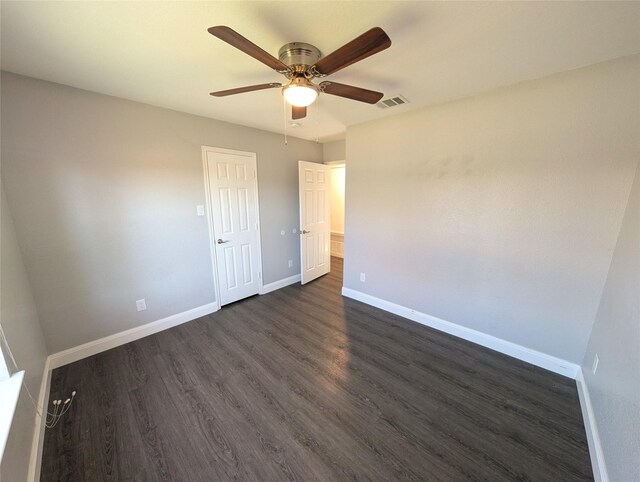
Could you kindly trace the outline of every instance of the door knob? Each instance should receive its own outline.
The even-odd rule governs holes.
[[[310,233],[310,231],[304,230],[303,231],[302,229],[301,234],[306,234]]]
[[[219,238],[218,240],[217,238],[217,244],[222,244],[227,243],[230,241],[228,240],[223,240]]]

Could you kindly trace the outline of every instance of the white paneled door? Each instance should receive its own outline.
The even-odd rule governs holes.
[[[330,194],[330,167],[323,164],[299,161],[299,189],[300,219],[301,283],[304,284],[330,272],[330,208],[329,204]]]
[[[214,254],[220,305],[224,305],[258,293],[260,289],[261,264],[257,183],[256,154],[215,148],[203,147],[208,191],[212,246]]]

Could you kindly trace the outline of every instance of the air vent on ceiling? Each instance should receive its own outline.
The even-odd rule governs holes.
[[[376,105],[380,108],[386,109],[387,108],[405,104],[410,102],[402,95],[393,96],[380,100]]]

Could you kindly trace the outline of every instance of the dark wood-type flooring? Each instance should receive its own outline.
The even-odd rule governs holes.
[[[296,285],[230,305],[211,315],[54,370],[51,396],[65,399],[73,388],[79,391],[72,408],[55,428],[46,431],[41,477],[43,481],[74,480],[83,481],[348,480],[509,480],[558,481],[593,480],[576,387],[574,381],[340,296],[342,261],[334,258],[334,272],[303,287]]]

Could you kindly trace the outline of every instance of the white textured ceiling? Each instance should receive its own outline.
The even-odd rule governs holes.
[[[640,2],[305,2],[52,2],[1,2],[1,65],[4,70],[106,94],[281,133],[284,125],[282,98],[277,88],[218,99],[207,95],[211,91],[285,79],[262,64],[207,33],[207,27],[226,24],[274,55],[286,42],[299,41],[315,44],[325,55],[373,26],[383,27],[393,42],[391,47],[328,78],[336,81],[408,97],[410,105],[385,110],[329,95],[321,95],[318,110],[312,105],[302,127],[288,133],[301,138],[326,140],[340,137],[348,126],[407,110],[442,102],[622,56],[640,51]]]

